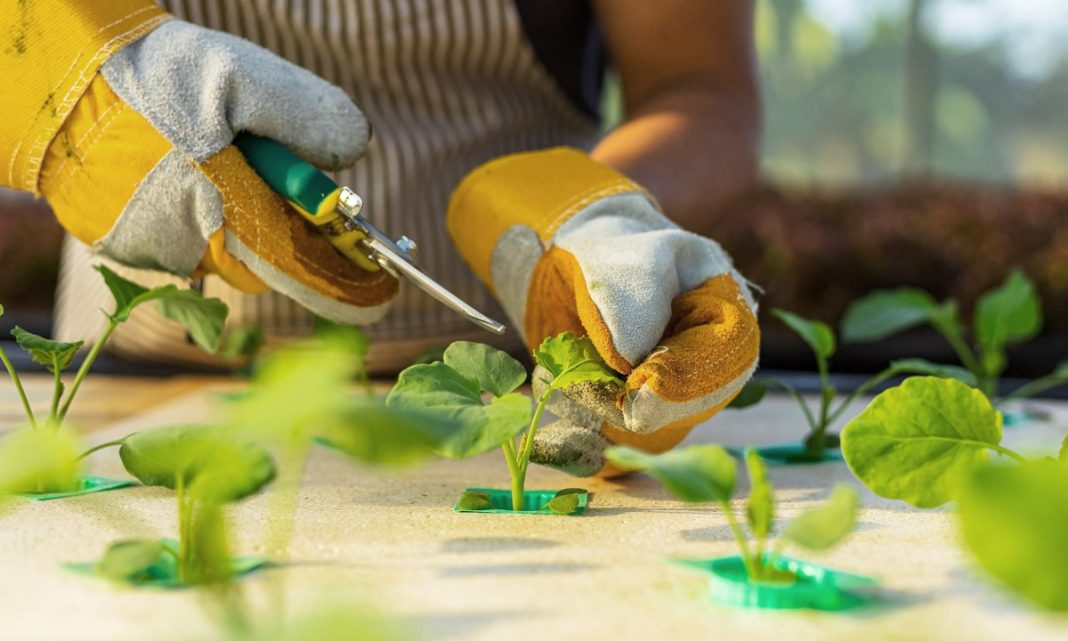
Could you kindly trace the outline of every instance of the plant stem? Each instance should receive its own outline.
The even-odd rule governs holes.
[[[505,446],[506,459],[508,459],[512,482],[512,511],[521,511],[524,504],[525,477],[529,466],[529,460],[532,452],[534,439],[537,432],[537,428],[546,405],[553,391],[553,387],[548,387],[539,399],[529,427],[520,442],[521,450],[516,452],[510,439]]]
[[[954,328],[945,325],[940,323],[934,323],[934,328],[942,334],[957,355],[963,365],[979,379],[985,376],[985,371],[980,365],[977,359],[958,331]]]
[[[534,440],[540,420],[542,414],[553,390],[552,388],[548,388],[539,399],[529,429],[524,437],[523,450],[520,454],[519,463],[524,474],[524,476],[529,465],[529,460],[532,452]]]
[[[728,500],[722,500],[720,504],[726,516],[727,521],[730,528],[739,545],[746,568],[750,578],[756,580],[761,576],[759,561],[753,557],[749,548],[748,542],[742,529],[736,518]]]
[[[502,443],[502,447],[509,470],[511,481],[512,495],[511,499],[513,511],[517,511],[522,509],[523,501],[523,494],[525,482],[525,476],[521,471],[516,456],[516,451],[514,442],[510,439],[505,439]]]
[[[104,333],[100,338],[93,346],[78,371],[59,413],[58,419],[58,423],[62,423],[65,419],[70,409],[70,407],[82,383],[106,342],[108,341],[111,335],[121,322],[109,316],[109,323]]]
[[[819,421],[814,428],[805,443],[807,451],[816,458],[822,457],[824,449],[824,435],[828,426],[828,416],[830,403],[835,395],[835,389],[830,385],[827,361],[821,357],[817,359],[820,388]]]
[[[859,386],[838,405],[828,418],[828,426],[835,423],[844,411],[860,396],[865,394],[877,385],[896,373],[893,368],[886,368],[869,379]]]
[[[773,546],[764,565],[766,567],[773,568],[780,558],[786,542],[782,539],[778,539]]]
[[[785,391],[800,405],[806,420],[811,430],[816,430],[816,424],[815,419],[804,398],[793,387],[786,383],[777,379],[766,379],[765,381],[767,384],[776,386]]]
[[[57,414],[60,402],[63,392],[63,384],[61,378],[61,371],[57,358],[53,356],[54,387],[48,422],[56,429],[60,428]]]
[[[177,479],[176,490],[178,509],[179,548],[178,555],[178,575],[179,581],[185,583],[187,576],[187,568],[189,561],[189,525],[188,521],[190,516],[186,498],[184,480],[181,476]]]
[[[1027,383],[1000,400],[998,404],[1012,401],[1026,399],[1036,395],[1044,391],[1066,383],[1064,379],[1051,374],[1034,380]]]
[[[36,430],[37,424],[35,417],[19,376],[5,351],[0,346],[0,358],[13,382],[19,395],[28,419],[32,427]]]
[[[998,453],[1009,457],[1020,463],[1026,463],[1027,459],[1014,451],[999,445],[987,445],[990,449]]]
[[[84,459],[96,452],[106,448],[123,444],[125,438],[114,440],[99,444],[83,452],[76,460],[80,461]]]

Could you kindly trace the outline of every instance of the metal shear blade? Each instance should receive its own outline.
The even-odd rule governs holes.
[[[402,247],[391,239],[361,214],[362,200],[356,193],[347,188],[342,188],[338,208],[346,219],[346,224],[363,232],[366,236],[361,243],[368,251],[369,256],[388,273],[397,278],[406,278],[432,297],[459,313],[478,326],[499,335],[506,333],[506,326],[486,316],[428,276],[415,264],[413,254],[416,248],[415,243],[403,235],[399,241],[406,246]]]

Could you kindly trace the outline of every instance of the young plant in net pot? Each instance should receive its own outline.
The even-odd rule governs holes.
[[[1041,329],[1043,318],[1041,302],[1030,279],[1021,270],[1013,270],[1001,285],[983,294],[977,301],[972,317],[970,342],[966,326],[961,322],[959,304],[952,299],[939,302],[927,292],[912,287],[876,291],[854,302],[847,310],[842,322],[843,341],[854,343],[866,343],[878,341],[922,325],[930,326],[943,337],[959,359],[959,365],[935,363],[921,359],[906,359],[895,362],[899,370],[907,373],[954,378],[980,390],[999,407],[1027,399],[1056,386],[1068,384],[1068,361],[1062,362],[1051,373],[1028,382],[1005,396],[1000,395],[1000,376],[1008,365],[1007,348],[1035,337]],[[1027,418],[1025,413],[1006,414],[1006,423],[1018,422]]]
[[[823,610],[842,610],[860,605],[866,600],[859,589],[873,584],[873,579],[832,570],[783,555],[786,545],[817,551],[827,550],[842,541],[854,529],[859,499],[853,489],[844,485],[836,486],[827,501],[802,513],[790,522],[777,538],[772,538],[776,508],[774,489],[762,459],[754,449],[747,450],[744,456],[750,483],[750,491],[745,508],[745,529],[731,504],[737,485],[736,462],[727,451],[715,444],[692,446],[656,455],[621,446],[609,447],[605,453],[606,459],[621,470],[645,471],[678,499],[691,503],[709,503],[718,505],[738,546],[739,554],[720,558],[678,560],[682,564],[711,574],[710,593],[716,602],[747,607],[782,609],[807,608]]]
[[[128,584],[162,587],[179,587],[207,584],[225,584],[235,577],[258,569],[267,562],[263,557],[230,557],[223,507],[256,493],[275,477],[275,464],[267,450],[253,441],[239,437],[220,427],[203,425],[180,425],[136,433],[122,440],[120,456],[126,470],[145,485],[174,490],[178,519],[177,538],[123,540],[112,544],[97,563],[72,564],[72,569]]]
[[[874,494],[922,508],[934,508],[955,501],[964,546],[976,561],[999,585],[1036,606],[1062,613],[1068,612],[1068,547],[1063,544],[1068,525],[1068,437],[1061,441],[1058,454],[1030,458],[1002,444],[1002,417],[985,394],[953,378],[912,377],[877,396],[842,432],[842,449],[850,469]]]
[[[529,491],[525,485],[535,438],[544,410],[553,392],[581,382],[595,382],[618,386],[622,382],[600,357],[590,340],[565,333],[545,339],[534,353],[535,360],[549,373],[545,388],[536,402],[516,390],[527,381],[528,375],[522,364],[504,352],[483,344],[463,341],[453,343],[445,350],[441,361],[414,365],[404,370],[387,398],[389,407],[401,408],[433,418],[445,418],[455,421],[460,427],[438,449],[438,453],[448,458],[463,459],[498,448],[502,449],[511,479],[511,489],[467,488],[455,506],[458,511],[539,513],[544,514],[578,514],[584,511],[588,497],[586,490],[572,488],[556,491]]]
[[[217,299],[205,298],[197,292],[170,285],[149,289],[128,281],[103,265],[97,267],[114,301],[114,312],[105,314],[107,321],[103,334],[92,346],[71,379],[64,381],[64,374],[73,365],[76,355],[83,346],[82,342],[63,342],[49,339],[16,327],[11,332],[18,346],[28,354],[35,363],[45,366],[53,378],[53,389],[47,412],[36,412],[26,392],[21,378],[8,355],[0,346],[0,359],[15,386],[25,414],[25,429],[57,432],[69,430],[67,419],[75,399],[103,348],[117,327],[127,321],[136,308],[154,301],[161,315],[182,325],[196,344],[210,352],[218,349],[228,311],[226,305]],[[60,483],[56,478],[29,479],[19,493],[26,497],[41,500],[64,497],[127,486],[130,482],[76,474],[72,481]],[[100,448],[118,443],[108,443],[82,452],[81,459]],[[0,452],[8,445],[9,439],[0,440]]]
[[[893,364],[857,386],[852,392],[840,399],[838,391],[829,379],[829,362],[838,349],[834,331],[824,322],[807,319],[782,309],[773,309],[772,314],[800,337],[812,351],[816,361],[819,385],[818,398],[814,406],[792,385],[778,378],[762,377],[751,380],[729,406],[733,409],[742,409],[759,403],[770,386],[787,392],[798,404],[809,430],[800,445],[777,445],[758,448],[759,453],[766,458],[785,463],[805,463],[839,459],[839,437],[829,430],[856,399],[870,391],[886,380],[905,371],[900,364]]]

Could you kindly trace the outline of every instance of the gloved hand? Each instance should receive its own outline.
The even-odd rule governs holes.
[[[610,443],[624,444],[654,452],[666,451],[681,441],[693,427],[722,409],[740,390],[756,368],[760,340],[754,301],[743,278],[734,270],[728,256],[715,242],[679,228],[661,213],[652,197],[625,177],[576,150],[562,148],[503,157],[477,168],[455,189],[446,217],[451,238],[474,271],[494,292],[532,350],[546,337],[564,331],[589,336],[605,361],[626,378],[622,390],[589,384],[577,385],[551,399],[548,409],[562,419],[539,430],[533,452],[534,461],[580,475],[616,473],[603,459],[603,449]],[[544,374],[534,372],[536,394]]]
[[[340,254],[256,175],[232,143],[237,132],[246,131],[278,140],[308,161],[326,170],[350,165],[362,155],[370,137],[366,119],[341,89],[247,41],[174,19],[147,0],[34,0],[0,14],[0,34],[16,34],[14,46],[0,49],[0,75],[8,86],[0,111],[0,184],[45,195],[64,228],[102,254],[130,266],[160,270],[183,276],[216,273],[241,290],[255,292],[271,287],[323,316],[344,323],[366,323],[381,317],[398,286],[386,273],[363,271]]]

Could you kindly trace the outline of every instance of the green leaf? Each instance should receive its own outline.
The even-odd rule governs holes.
[[[846,342],[867,342],[878,341],[922,324],[928,322],[939,305],[927,292],[912,288],[898,288],[896,289],[875,291],[852,303],[846,311],[841,324],[842,339]]]
[[[137,304],[138,299],[146,294],[149,290],[142,286],[125,279],[104,265],[98,265],[94,268],[101,274],[115,302],[115,310],[111,317],[119,322],[125,322]]]
[[[656,455],[650,454],[623,446],[608,447],[605,452],[606,459],[621,470],[644,471],[658,481],[671,493],[680,499],[689,502],[728,501],[733,493],[736,482],[736,472],[733,460],[723,448],[715,445],[696,445]]]
[[[932,377],[914,377],[878,395],[864,411],[846,425],[841,434],[841,449],[851,470],[872,491],[883,497],[902,500],[918,507],[935,507],[953,499],[961,476],[978,463],[987,460],[989,446],[998,446],[1002,435],[1001,415],[981,392],[955,380]]]
[[[826,323],[808,320],[790,312],[777,308],[772,310],[772,314],[800,336],[816,355],[818,359],[824,360],[830,358],[836,350],[836,341],[832,330]]]
[[[747,507],[747,518],[750,529],[757,538],[764,539],[771,533],[774,517],[774,490],[769,478],[763,461],[755,449],[746,449],[745,458],[751,487]]]
[[[57,492],[73,490],[78,486],[76,479],[79,468],[80,445],[74,435],[66,430],[24,428],[11,432],[0,438],[0,495],[29,492]]]
[[[96,573],[103,577],[118,581],[123,581],[137,578],[144,575],[159,559],[163,553],[163,543],[158,540],[124,540],[111,544],[97,563],[95,569]]]
[[[1058,458],[1060,462],[1064,463],[1068,463],[1068,436],[1066,436],[1061,445]]]
[[[553,389],[564,389],[572,385],[585,382],[614,384],[619,386],[622,382],[619,377],[604,361],[588,337],[577,337],[567,331],[558,335],[545,338],[534,354],[536,361],[553,375],[550,385]]]
[[[441,455],[456,459],[469,457],[500,447],[504,440],[513,438],[528,426],[532,415],[532,401],[520,393],[511,393],[492,399],[489,404],[483,404],[480,383],[466,377],[442,362],[436,363],[414,365],[402,371],[387,399],[388,406],[421,415],[448,421],[458,426],[451,436],[443,442],[437,450]]]
[[[580,496],[587,491],[576,488],[570,488],[559,492],[544,506],[557,515],[566,515],[571,514],[577,510],[580,504]]]
[[[976,340],[985,352],[998,352],[1006,345],[1032,338],[1040,331],[1042,323],[1042,309],[1032,283],[1020,270],[1014,269],[1001,286],[981,296],[977,302],[974,321]]]
[[[439,345],[429,348],[420,354],[414,359],[412,364],[427,364],[444,360],[444,353],[448,346],[444,345]]]
[[[464,492],[457,503],[457,507],[462,510],[483,510],[492,508],[488,494],[479,492]]]
[[[255,357],[265,343],[265,334],[261,327],[253,325],[244,325],[234,328],[226,333],[220,353],[223,358],[230,361]]]
[[[221,300],[205,298],[197,292],[186,289],[180,289],[171,284],[149,290],[144,287],[123,278],[105,266],[98,264],[97,269],[102,275],[116,303],[116,310],[110,317],[117,322],[126,322],[136,307],[147,302],[156,301],[161,315],[180,324],[187,330],[194,341],[205,350],[213,352],[218,349],[228,308]]]
[[[745,385],[737,396],[726,406],[731,409],[743,409],[758,404],[763,398],[768,390],[767,384],[757,379],[750,379]]]
[[[351,406],[343,409],[344,415],[321,430],[318,435],[337,449],[363,462],[379,466],[399,467],[413,464],[423,459],[448,439],[459,426],[443,417],[432,417],[386,406],[382,401],[366,398],[355,398]]]
[[[858,497],[856,491],[846,485],[838,485],[824,504],[806,511],[791,521],[782,535],[784,539],[802,547],[812,550],[825,550],[837,544],[851,532],[855,525],[858,506]]]
[[[1068,467],[1047,461],[1037,461],[1011,466],[985,465],[973,470],[962,487],[958,504],[964,543],[984,569],[1011,591],[1046,609],[1068,613],[1068,547],[1063,540],[1068,528]]]
[[[69,366],[73,358],[82,345],[82,341],[71,343],[56,341],[39,336],[16,326],[11,330],[11,334],[15,339],[17,344],[30,355],[33,361],[39,364],[47,366],[50,372],[55,373],[57,369],[62,372]]]
[[[892,361],[890,365],[895,374],[904,374],[923,375],[954,379],[973,387],[978,386],[978,381],[973,373],[962,367],[935,363],[919,358],[909,358]]]
[[[314,335],[319,342],[328,348],[349,354],[354,359],[364,364],[372,344],[371,338],[357,326],[339,324],[314,315]]]
[[[362,365],[337,343],[324,343],[320,338],[309,341],[289,344],[265,357],[257,366],[248,392],[227,406],[228,413],[223,423],[258,440],[292,447],[294,439],[307,441],[317,436],[328,436],[335,427],[342,428],[354,401],[351,383]]]
[[[146,295],[158,300],[159,312],[163,317],[177,322],[185,328],[194,342],[206,351],[215,352],[218,348],[228,310],[227,306],[219,299],[205,298],[200,294],[191,290],[170,289],[165,287],[152,290]]]
[[[185,488],[211,501],[224,503],[238,500],[255,493],[274,478],[275,466],[268,452],[258,444],[237,438],[220,428],[200,425],[180,425],[137,433],[125,438],[120,449],[120,457],[127,471],[146,485],[176,489],[179,483]]]
[[[443,355],[443,363],[470,380],[478,381],[482,391],[486,391],[497,397],[510,393],[523,384],[527,378],[527,373],[523,365],[507,353],[484,344],[466,341],[459,341],[451,343]]]

